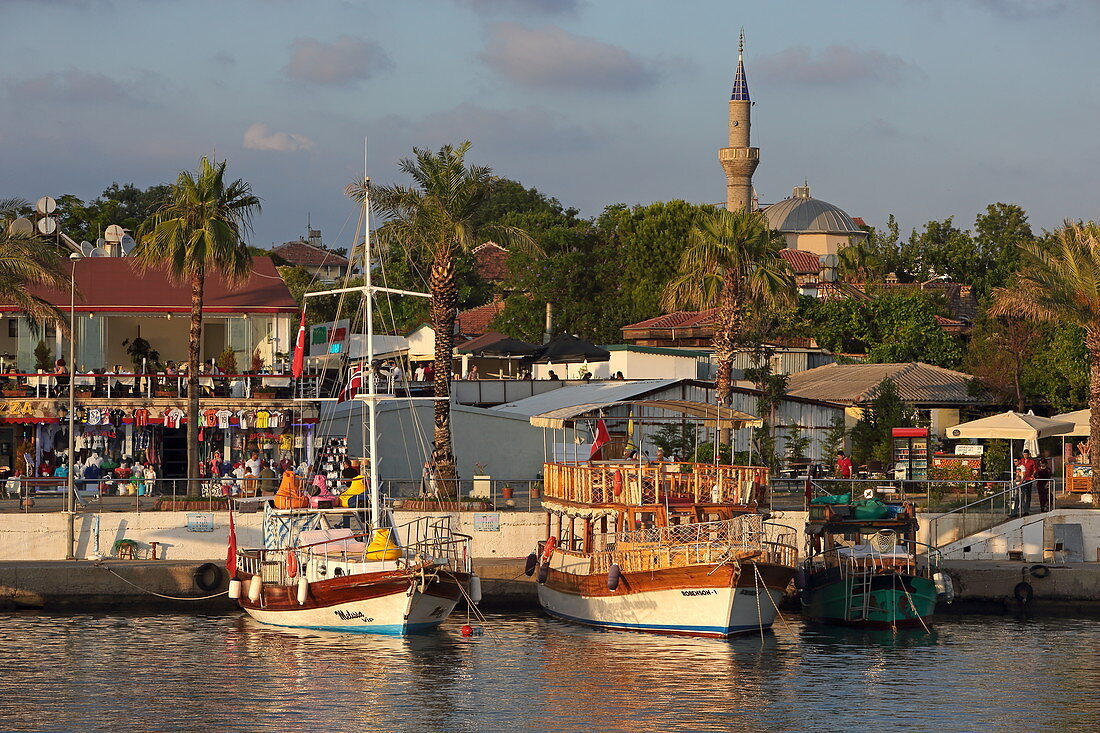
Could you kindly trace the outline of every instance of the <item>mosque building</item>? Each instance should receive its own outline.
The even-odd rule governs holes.
[[[820,256],[836,254],[839,249],[857,240],[865,239],[868,235],[851,216],[835,205],[812,197],[808,183],[793,189],[792,196],[762,208],[771,228],[785,236],[786,248],[812,253]],[[738,62],[729,105],[728,132],[728,146],[718,150],[718,157],[727,178],[727,210],[753,211],[758,207],[753,193],[752,176],[760,162],[760,149],[751,146],[750,133],[752,104],[743,60],[744,36],[742,31],[739,46]]]

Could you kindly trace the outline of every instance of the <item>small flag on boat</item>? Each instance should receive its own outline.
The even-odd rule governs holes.
[[[292,365],[292,373],[294,378],[300,378],[304,370],[304,364],[306,340],[306,312],[303,306],[301,317],[300,325],[296,341]]]
[[[226,568],[230,578],[235,580],[237,572],[237,541],[232,509],[230,506],[229,517],[229,529],[228,546],[226,562]]]
[[[604,420],[600,419],[596,424],[594,441],[589,460],[602,460],[602,450],[603,446],[610,442],[610,436]]]
[[[354,398],[359,392],[362,386],[363,378],[363,373],[362,368],[357,368],[351,375],[346,387],[338,396],[337,403],[341,403]]]

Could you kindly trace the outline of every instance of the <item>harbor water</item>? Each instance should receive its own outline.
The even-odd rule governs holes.
[[[792,620],[768,634],[723,641],[586,629],[529,613],[490,616],[485,636],[462,638],[457,619],[435,633],[405,639],[269,628],[237,615],[214,616],[56,615],[24,612],[0,615],[0,730],[9,731],[420,731],[690,731],[846,730],[990,731],[1093,730],[1100,719],[1100,624],[1090,620],[965,617],[941,619],[934,631],[872,632],[808,626]]]

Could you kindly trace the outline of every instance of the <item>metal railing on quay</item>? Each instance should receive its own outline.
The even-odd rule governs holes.
[[[50,399],[67,397],[70,387],[74,389],[78,398],[105,399],[123,398],[186,397],[189,377],[185,374],[161,372],[87,372],[60,375],[44,372],[33,373],[0,373],[0,389],[5,399]],[[248,398],[269,392],[276,398],[310,398],[316,396],[318,375],[304,374],[298,379],[287,373],[260,373],[214,374],[199,374],[199,384],[203,397]]]
[[[457,497],[441,493],[442,483],[421,480],[389,479],[380,480],[382,492],[399,504],[393,508],[401,510],[400,502],[410,500],[439,502],[441,507],[448,507],[457,502],[475,509],[480,504],[496,510],[513,511],[542,511],[543,479],[520,479],[474,478],[475,479],[459,479]]]
[[[250,478],[156,478],[132,477],[128,478],[106,477],[97,479],[79,478],[74,481],[76,497],[75,508],[76,512],[147,511],[155,509],[210,510],[228,509],[230,497],[274,495],[279,481]],[[31,512],[66,511],[67,478],[63,477],[47,478],[13,478],[6,481],[0,494],[0,510]]]
[[[1000,491],[953,508],[931,519],[929,523],[929,536],[935,546],[940,547],[960,539],[991,528],[1019,514],[1021,491],[1021,485],[1013,485],[1009,482],[997,482],[1005,487]]]

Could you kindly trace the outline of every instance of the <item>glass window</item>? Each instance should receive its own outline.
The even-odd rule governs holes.
[[[8,319],[8,334],[9,338],[18,338],[18,319]]]

